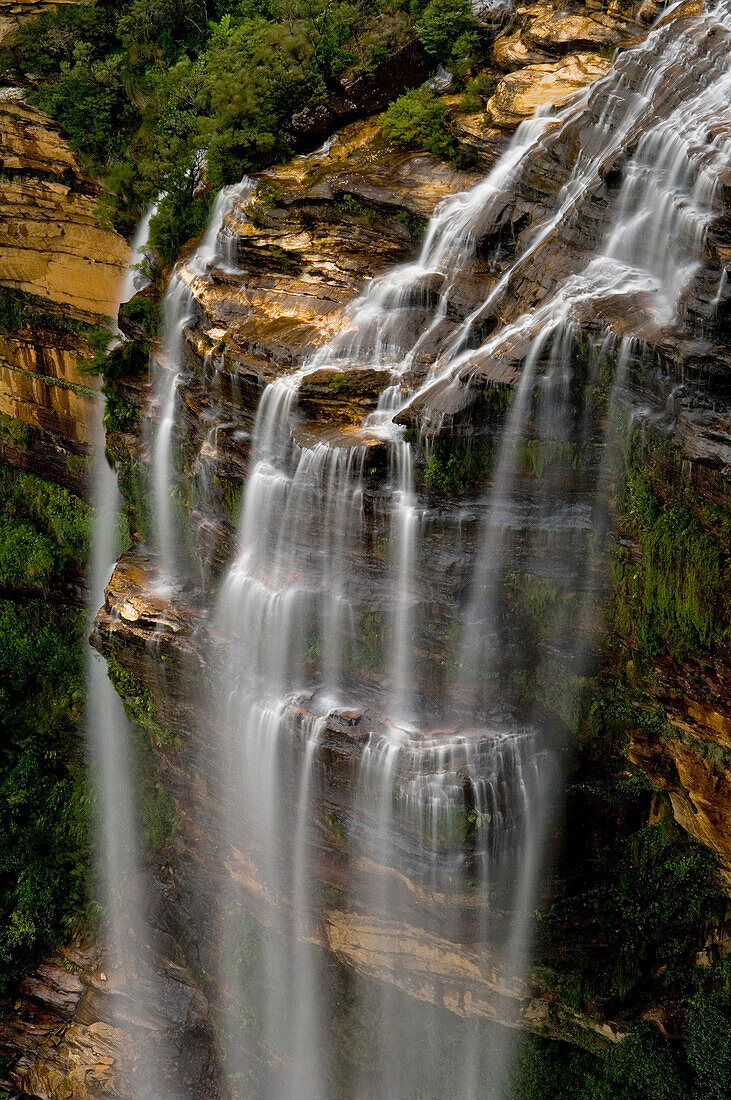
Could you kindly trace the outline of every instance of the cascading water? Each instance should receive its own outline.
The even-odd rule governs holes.
[[[138,269],[145,259],[151,223],[157,212],[157,202],[153,202],[148,207],[138,225],[130,246],[130,260],[123,284],[120,299],[120,304],[126,303],[138,291],[148,284],[149,280],[144,271]]]
[[[162,347],[158,363],[154,364],[154,401],[158,410],[157,423],[150,446],[151,454],[153,517],[158,563],[158,587],[161,593],[169,593],[182,578],[180,566],[181,543],[177,527],[172,496],[174,472],[173,453],[173,436],[179,385],[185,373],[184,332],[195,309],[192,286],[182,278],[180,266],[171,277],[162,306],[163,327]],[[247,176],[237,185],[224,188],[217,196],[207,228],[197,249],[185,269],[191,284],[214,264],[230,264],[230,239],[222,230],[225,217],[231,212],[237,199],[245,199],[253,190],[253,183]]]
[[[457,1071],[450,1096],[503,1098],[510,1066],[510,1043],[504,1035],[488,1046],[478,1039],[469,1018],[485,1013],[486,980],[475,959],[486,950],[506,1023],[524,991],[531,919],[560,779],[566,708],[589,655],[585,620],[593,614],[597,532],[605,531],[607,426],[592,405],[603,365],[613,367],[615,394],[646,345],[671,340],[716,211],[716,189],[731,150],[731,74],[704,61],[708,35],[731,35],[729,11],[721,6],[697,19],[692,38],[660,27],[618,59],[609,75],[554,116],[526,122],[482,184],[442,204],[430,223],[419,259],[378,279],[352,308],[340,334],[304,367],[265,386],[258,408],[234,556],[211,616],[217,650],[209,726],[217,811],[230,890],[220,904],[227,924],[218,980],[230,1003],[226,1058],[234,1080],[245,1078],[253,1096],[330,1096],[327,1029],[333,1010],[322,944],[362,964],[367,942],[378,984],[357,994],[377,1005],[364,1070],[343,1094],[364,1097],[444,1096],[444,1083],[425,1081],[420,1061],[426,1041],[438,1041],[408,992],[453,1009]],[[460,612],[449,611],[426,560],[435,519],[415,477],[415,460],[469,413],[470,381],[482,372],[504,386],[487,391],[501,436],[490,452],[488,489],[467,502],[459,519],[477,552],[453,586]],[[177,556],[170,509],[171,451],[185,327],[195,299],[190,284],[212,264],[232,273],[235,259],[218,232],[231,197],[222,195],[199,253],[168,290],[160,422],[153,455],[161,577],[174,578]],[[540,151],[580,132],[582,143],[556,199],[518,236],[510,262],[490,254],[485,298],[460,322],[456,301],[464,271],[474,260],[480,240]],[[306,423],[299,394],[309,375],[329,367],[344,375],[365,366],[385,379],[378,407],[359,427],[337,425],[323,434]],[[599,194],[612,211],[609,231],[591,244],[591,259],[552,275],[533,309],[519,313],[516,286],[576,225]],[[339,893],[355,897],[329,906],[318,883],[315,833],[341,852]],[[467,975],[459,1000],[440,983],[437,942],[453,944]],[[237,883],[246,876],[268,917],[269,932],[245,931]],[[339,738],[351,738],[351,773],[342,791],[333,779]],[[681,60],[693,80],[668,110],[668,76]],[[429,632],[441,666],[422,668],[421,643]],[[417,974],[420,927],[432,966]],[[418,443],[405,436],[404,422],[417,427]]]
[[[96,820],[95,858],[103,916],[104,967],[117,1014],[112,1024],[122,1027],[158,1017],[161,991],[151,933],[145,918],[145,889],[137,799],[134,737],[121,701],[108,676],[105,659],[90,647],[87,654],[88,713],[86,722],[88,753],[93,782]],[[96,454],[92,498],[95,518],[92,542],[90,589],[90,629],[98,609],[105,601],[105,588],[117,557],[122,503],[115,472],[106,461],[102,403],[98,405],[95,429]],[[124,1050],[119,1074],[129,1100],[172,1100],[173,1094],[162,1078],[160,1068],[166,1057],[159,1040],[143,1031],[132,1048]],[[136,233],[130,263],[144,250],[148,235]],[[131,281],[128,271],[120,300],[128,293]],[[150,218],[144,219],[142,228],[149,229]]]

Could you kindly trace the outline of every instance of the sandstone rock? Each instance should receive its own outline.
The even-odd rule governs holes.
[[[506,72],[512,71],[532,64],[549,61],[550,57],[544,52],[527,45],[524,39],[522,30],[519,28],[511,33],[507,33],[498,37],[493,46],[493,57],[498,68]]]
[[[125,270],[128,254],[126,243],[112,231],[100,228],[96,215],[97,196],[73,191],[69,184],[29,178],[0,183],[0,283],[70,308],[76,314],[109,318],[115,314],[120,283]]]
[[[531,21],[524,35],[524,41],[527,48],[534,47],[540,50],[551,52],[573,52],[578,50],[605,49],[615,47],[627,37],[630,31],[630,24],[618,16],[602,12],[593,12],[586,15],[565,13],[561,11],[550,11]]]
[[[10,89],[0,99],[0,236],[0,286],[30,296],[30,311],[44,319],[12,332],[0,330],[0,411],[35,430],[32,453],[21,446],[3,446],[3,460],[48,476],[82,492],[86,484],[69,461],[69,456],[84,457],[93,443],[97,380],[80,374],[76,363],[90,353],[74,321],[108,322],[115,314],[119,288],[128,257],[127,244],[116,233],[99,225],[96,210],[101,191],[82,173],[58,126],[38,110],[23,103],[17,90]],[[50,4],[19,3],[4,6],[15,20],[52,8]]]
[[[559,106],[578,91],[606,74],[611,66],[611,61],[596,54],[583,52],[570,55],[560,61],[531,65],[503,77],[487,105],[487,112],[494,125],[510,129],[532,116],[538,107]]]
[[[2,0],[0,7],[0,44],[6,47],[12,45],[18,30],[22,23],[47,11],[52,11],[64,4],[91,2],[88,0]]]

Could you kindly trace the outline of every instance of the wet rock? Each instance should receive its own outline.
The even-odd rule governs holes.
[[[15,994],[8,1000],[0,1001],[0,1086],[19,1092],[28,1100],[125,1100],[130,1094],[143,1034],[156,1050],[160,1075],[181,1098],[222,1097],[220,1071],[217,1067],[216,1043],[208,1017],[207,1003],[182,967],[160,959],[160,981],[154,1001],[140,998],[141,975],[121,974],[106,967],[101,945],[77,941],[40,963],[35,972],[21,981]],[[124,1006],[132,1003],[143,1006],[140,1014],[125,1015]],[[130,997],[129,983],[135,984],[134,997]]]

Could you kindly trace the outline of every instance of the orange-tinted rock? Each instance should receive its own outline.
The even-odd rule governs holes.
[[[561,104],[581,89],[589,85],[607,73],[611,66],[611,61],[596,54],[584,52],[570,55],[560,60],[527,66],[503,77],[487,105],[487,112],[494,125],[509,129],[515,127],[522,121],[532,116],[538,108]]]

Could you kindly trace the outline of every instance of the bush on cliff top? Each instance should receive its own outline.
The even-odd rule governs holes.
[[[401,96],[390,105],[381,120],[381,128],[386,139],[402,147],[423,149],[446,160],[457,167],[467,167],[471,160],[470,153],[460,145],[452,130],[444,103],[426,86],[408,92]]]
[[[358,56],[358,36],[387,9],[408,8],[404,0],[225,0],[99,0],[93,5],[65,5],[23,26],[12,65],[41,79],[27,95],[61,123],[88,170],[106,178],[108,215],[118,229],[129,235],[144,206],[160,191],[168,192],[152,230],[153,240],[168,263],[174,259],[183,241],[202,228],[208,213],[208,199],[198,198],[202,175],[197,153],[207,149],[208,178],[215,189],[288,154],[286,123],[308,100],[328,95],[328,83]],[[436,33],[425,11],[427,39]]]
[[[475,31],[477,24],[470,0],[430,0],[417,20],[416,25],[418,36],[426,52],[437,62],[448,62],[455,46],[461,38]]]

